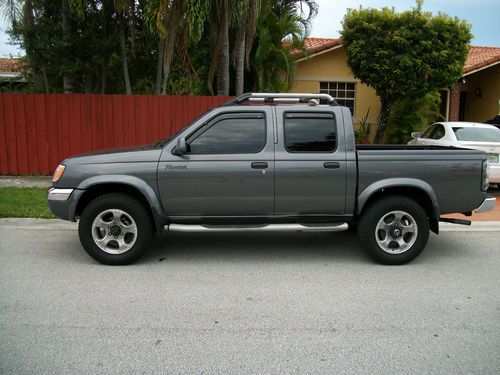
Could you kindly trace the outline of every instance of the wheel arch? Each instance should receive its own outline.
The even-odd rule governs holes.
[[[357,215],[361,215],[366,208],[373,202],[385,196],[398,195],[402,195],[414,200],[423,207],[429,218],[430,229],[437,234],[439,233],[439,208],[436,195],[432,187],[426,182],[418,179],[404,178],[394,178],[381,180],[374,183],[365,188],[359,195],[357,201],[357,206],[356,211]]]
[[[112,175],[110,176],[98,176],[92,177],[83,181],[78,185],[77,189],[83,192],[79,198],[73,216],[79,216],[88,203],[99,196],[104,194],[121,192],[135,197],[149,209],[157,232],[161,231],[165,222],[165,216],[160,202],[154,190],[145,181],[133,176]]]

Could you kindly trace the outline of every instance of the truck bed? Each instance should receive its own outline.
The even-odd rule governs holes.
[[[438,201],[440,214],[470,211],[471,207],[478,207],[484,198],[481,189],[482,161],[486,159],[486,154],[481,151],[450,147],[426,145],[356,145],[358,170],[358,194],[362,194],[364,190],[371,185],[384,180],[385,185],[389,180],[398,181],[400,186],[404,186],[405,182],[411,179],[420,180],[432,187]],[[470,194],[476,190],[477,194]]]
[[[380,144],[356,144],[356,149],[361,151],[366,150],[370,151],[371,150],[383,150],[387,151],[396,150],[464,150],[456,147],[449,146],[451,147],[442,146],[428,145],[419,145],[397,144],[392,144],[388,145]]]

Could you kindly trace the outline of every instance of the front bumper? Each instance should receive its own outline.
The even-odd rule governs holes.
[[[475,211],[475,212],[480,213],[491,211],[496,207],[496,198],[494,197],[487,197],[483,202]]]
[[[74,190],[75,189],[65,189],[53,188],[53,187],[48,190],[48,200],[51,201],[66,201],[70,197]]]
[[[78,201],[82,194],[83,194],[84,190],[72,189],[64,189],[51,187],[48,191],[48,205],[51,212],[56,216],[62,219],[73,221],[75,220],[75,214]]]

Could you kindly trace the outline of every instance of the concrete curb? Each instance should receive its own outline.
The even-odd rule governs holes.
[[[51,177],[47,176],[0,176],[0,187],[36,187],[47,188],[51,186],[52,182]]]
[[[77,223],[59,219],[47,219],[25,218],[0,218],[0,229],[19,229],[52,230],[56,229],[71,230],[77,230]]]
[[[63,229],[66,230],[77,230],[77,223],[58,219],[45,219],[23,218],[0,218],[0,229],[19,229],[24,228],[43,230]],[[500,232],[500,221],[476,221],[470,226],[459,225],[448,223],[440,223],[440,232]]]
[[[471,232],[494,231],[500,231],[500,221],[473,221],[471,226],[459,225],[450,223],[440,222],[440,231],[445,232],[449,232],[458,231],[462,232],[464,231]]]

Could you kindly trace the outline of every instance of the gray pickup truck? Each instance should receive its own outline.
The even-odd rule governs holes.
[[[50,210],[60,218],[75,221],[79,218],[79,237],[84,248],[90,256],[102,263],[114,265],[130,264],[141,256],[152,239],[164,230],[185,232],[248,231],[341,231],[356,228],[361,244],[376,261],[386,264],[404,264],[419,255],[427,243],[430,231],[438,234],[442,214],[484,212],[494,208],[495,198],[487,196],[488,164],[485,152],[447,147],[399,145],[356,145],[350,109],[336,104],[331,96],[323,94],[269,94],[247,93],[205,113],[172,137],[146,146],[93,153],[65,159],[55,171],[52,186],[47,193]],[[451,220],[461,224],[466,220]]]

